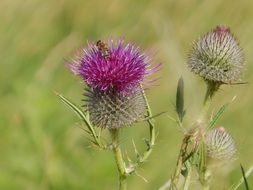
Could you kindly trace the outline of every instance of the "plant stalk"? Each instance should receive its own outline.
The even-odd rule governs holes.
[[[191,176],[192,172],[191,163],[190,165],[189,161],[186,161],[185,163],[187,170],[187,174],[186,178],[184,182],[184,185],[183,190],[188,190],[190,185]]]
[[[143,96],[145,100],[147,108],[147,114],[146,116],[149,127],[149,139],[146,141],[147,147],[146,151],[142,154],[144,155],[139,155],[138,159],[137,159],[136,163],[133,164],[131,170],[127,173],[130,174],[131,174],[135,172],[138,167],[148,159],[152,152],[153,148],[153,147],[155,144],[156,137],[155,124],[155,120],[153,118],[150,106],[149,105],[147,98],[143,89]]]
[[[118,170],[119,176],[119,190],[126,190],[127,188],[127,181],[126,183],[127,176],[126,172],[125,165],[122,154],[121,149],[119,143],[119,129],[110,129],[110,132],[112,140],[112,148],[114,155],[114,156]]]

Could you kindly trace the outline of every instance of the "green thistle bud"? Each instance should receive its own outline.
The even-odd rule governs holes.
[[[90,116],[90,120],[95,126],[103,128],[120,128],[125,126],[129,126],[140,118],[144,118],[144,113],[145,115],[147,109],[145,99],[141,87],[139,87],[134,90],[130,92],[126,93],[118,93],[112,90],[108,91],[104,91],[94,90],[91,89],[86,91],[85,98],[87,111],[88,111]]]
[[[207,152],[207,156],[215,160],[231,160],[235,155],[237,150],[235,144],[235,142],[229,133],[222,127],[218,127],[218,128],[213,129],[206,134],[205,142],[206,144]]]
[[[224,26],[217,26],[215,29],[201,37],[196,41],[194,43],[187,62],[192,72],[204,78],[205,80],[222,84],[229,84],[234,82],[240,79],[244,63],[244,59],[242,51],[237,41],[231,33],[229,28]]]

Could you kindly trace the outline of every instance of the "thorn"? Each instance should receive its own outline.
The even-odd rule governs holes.
[[[133,139],[132,140],[132,141],[135,153],[137,158],[141,157],[140,156],[137,149]]]
[[[96,143],[98,142],[93,141],[95,140],[89,139],[90,142],[97,147],[98,147],[100,146]]]
[[[150,141],[147,139],[145,138],[143,139],[145,143],[148,147],[149,149],[150,147]]]
[[[144,182],[148,183],[148,180],[143,176],[136,172],[138,171],[135,171],[135,172],[136,176],[140,177]]]
[[[159,113],[155,115],[154,115],[151,117],[150,118],[147,114],[145,117],[147,117],[141,121],[145,121],[153,119],[160,116],[161,115],[162,115],[168,112],[169,111],[164,111]]]
[[[231,102],[235,101],[236,97],[237,98],[236,94],[232,99]]]
[[[79,128],[90,135],[91,135],[91,132],[88,130],[82,127],[78,126]]]
[[[126,149],[125,154],[127,159],[129,163],[132,163],[132,161],[129,156],[127,151]]]
[[[60,96],[60,93],[56,92],[58,91],[53,90],[53,93],[58,96]]]
[[[177,120],[171,116],[167,115],[166,115],[169,119],[175,122],[177,122]]]

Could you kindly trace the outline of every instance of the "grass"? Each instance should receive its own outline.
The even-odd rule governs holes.
[[[213,106],[216,110],[236,94],[238,98],[228,108],[218,123],[228,129],[237,141],[240,154],[239,158],[245,169],[253,163],[252,112],[253,103],[252,99],[253,59],[253,41],[252,37],[253,25],[253,2],[247,0],[235,1],[223,0],[203,1],[199,0],[187,1],[160,0],[156,1],[147,0],[133,1],[128,0],[88,1],[75,0],[71,1],[43,0],[2,0],[0,7],[0,52],[1,57],[0,70],[0,93],[1,97],[0,116],[0,189],[42,189],[114,189],[117,184],[116,167],[110,152],[101,152],[90,148],[85,134],[79,127],[81,123],[76,116],[63,105],[55,95],[54,90],[62,93],[76,103],[81,105],[83,87],[79,80],[70,73],[63,64],[65,58],[69,58],[78,47],[86,44],[87,40],[95,40],[110,37],[124,37],[128,41],[133,41],[144,49],[150,50],[153,54],[153,63],[163,63],[163,68],[159,75],[158,86],[153,87],[147,92],[154,114],[164,111],[174,114],[174,110],[176,87],[178,79],[182,75],[185,81],[185,105],[187,113],[186,119],[189,124],[196,118],[201,105],[204,94],[204,83],[186,69],[185,60],[192,41],[200,35],[209,30],[218,24],[224,24],[228,25],[240,41],[245,53],[247,68],[245,72],[244,80],[250,82],[246,85],[238,85],[224,88],[218,93]],[[129,189],[158,189],[173,172],[182,136],[175,124],[165,116],[161,116],[156,119],[159,132],[158,140],[153,153],[149,160],[139,172],[147,178],[150,183],[145,183],[142,179],[135,176],[129,179]],[[215,177],[215,186],[218,190],[229,186],[241,177],[239,163],[235,163]],[[141,138],[147,135],[144,124],[140,124],[135,128],[125,129],[125,134],[122,138],[122,144],[128,149],[131,145],[133,137],[143,149]],[[248,182],[250,187],[253,186],[253,178],[249,177]]]

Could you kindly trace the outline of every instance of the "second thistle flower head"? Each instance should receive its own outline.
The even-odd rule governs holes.
[[[88,87],[85,94],[86,108],[90,115],[91,122],[95,125],[102,128],[118,128],[131,125],[144,115],[146,110],[146,103],[141,85],[144,81],[145,76],[154,72],[156,68],[150,68],[149,60],[148,57],[132,44],[125,44],[123,40],[115,42],[111,40],[107,42],[103,42],[100,40],[95,43],[89,44],[86,49],[82,49],[76,60],[72,61],[69,65],[72,72],[82,78]]]
[[[237,41],[234,37],[230,31],[230,28],[223,26],[218,26],[211,31],[207,33],[196,41],[194,43],[187,62],[191,70],[196,74],[202,77],[206,80],[221,83],[230,83],[234,82],[240,78],[244,61],[242,50],[239,45]]]

